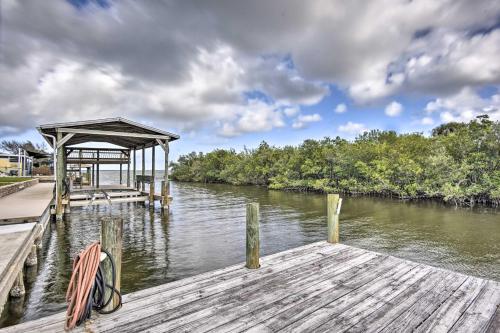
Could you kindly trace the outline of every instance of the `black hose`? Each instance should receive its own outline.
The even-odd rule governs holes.
[[[61,195],[64,196],[66,196],[70,191],[69,184],[66,179],[63,179],[63,191]]]
[[[79,319],[77,323],[78,326],[91,317],[92,310],[94,310],[101,314],[109,314],[118,310],[122,305],[122,297],[120,292],[116,288],[116,272],[115,263],[110,253],[104,249],[100,250],[106,254],[106,258],[110,260],[112,276],[111,286],[106,280],[103,269],[103,260],[99,265],[94,282],[93,286],[90,291],[88,296],[83,315]],[[108,311],[103,309],[112,301],[115,294],[118,296],[119,300],[118,304],[112,309]],[[105,294],[107,289],[112,290],[109,296],[105,301]]]

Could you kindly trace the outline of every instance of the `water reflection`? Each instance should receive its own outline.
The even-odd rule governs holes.
[[[70,274],[73,256],[90,243],[99,239],[100,217],[109,214],[124,217],[122,291],[127,293],[245,261],[245,203],[252,201],[260,202],[261,212],[261,254],[266,255],[326,238],[326,201],[324,195],[268,191],[264,188],[217,185],[172,183],[171,190],[174,199],[170,215],[162,214],[161,209],[140,203],[126,203],[110,206],[96,206],[73,209],[65,224],[54,224],[45,236],[43,255],[37,278],[26,297],[24,315],[3,315],[4,325],[44,316],[65,309],[64,295]],[[344,198],[341,215],[341,241],[344,243],[470,274],[500,280],[500,221],[498,212],[493,209],[456,209],[433,203],[407,203],[377,198]]]

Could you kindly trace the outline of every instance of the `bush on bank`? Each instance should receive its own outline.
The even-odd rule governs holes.
[[[241,151],[217,149],[207,154],[193,152],[182,156],[172,165],[172,178],[180,181],[214,183],[225,183],[237,185],[266,185],[271,189],[300,191],[335,192],[387,196],[409,199],[438,199],[458,205],[491,204],[500,205],[500,122],[489,120],[487,116],[481,116],[468,123],[447,123],[433,129],[431,137],[426,137],[422,133],[398,134],[393,131],[372,130],[359,136],[352,142],[338,137],[319,140],[306,140],[299,146],[275,147],[263,142],[255,149],[246,149]]]

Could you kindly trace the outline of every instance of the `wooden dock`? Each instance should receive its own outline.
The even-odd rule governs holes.
[[[9,296],[9,293],[17,281],[19,274],[22,274],[26,261],[30,255],[33,256],[33,247],[36,242],[40,245],[42,235],[50,220],[50,206],[53,201],[53,190],[54,184],[46,183],[40,183],[16,193],[0,198],[0,306],[0,310],[3,308]],[[35,258],[29,258],[36,261],[36,250]]]
[[[37,184],[10,195],[0,198],[0,225],[20,223],[37,222],[44,213],[53,199],[53,195],[54,183],[39,183]]]
[[[72,207],[79,207],[91,205],[107,205],[115,203],[138,202],[144,202],[149,200],[149,196],[133,188],[124,186],[101,186],[100,188],[90,187],[84,187],[81,189],[72,189],[69,204]],[[67,204],[69,200],[63,200],[63,203]]]
[[[319,242],[261,258],[260,269],[248,269],[240,264],[125,295],[123,307],[115,313],[108,315],[94,315],[92,320],[83,327],[76,328],[76,332],[135,332],[139,331],[156,332],[237,332],[241,331],[262,332],[437,332],[500,332],[500,283],[466,275],[344,245]],[[54,315],[0,330],[0,332],[63,332],[64,313]]]

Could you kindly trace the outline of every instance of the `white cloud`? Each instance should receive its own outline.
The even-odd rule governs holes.
[[[350,121],[345,124],[338,127],[338,131],[348,134],[353,135],[357,135],[370,130],[363,124],[361,123],[355,123]]]
[[[288,117],[292,117],[296,115],[300,112],[300,109],[296,107],[286,107],[283,111],[286,116]]]
[[[423,117],[420,122],[420,124],[425,125],[433,125],[434,123],[434,121],[432,117]]]
[[[500,84],[500,30],[495,25],[500,15],[498,0],[467,1],[426,0],[418,1],[377,0],[368,2],[320,0],[316,1],[223,2],[140,2],[124,0],[111,2],[109,8],[102,8],[95,4],[76,9],[67,1],[13,1],[2,3],[2,59],[0,69],[0,134],[24,131],[42,122],[118,115],[183,130],[206,128],[215,132],[244,134],[252,130],[245,123],[245,110],[263,120],[254,131],[278,127],[280,116],[295,117],[302,105],[315,105],[329,94],[329,84],[333,84],[349,94],[357,102],[363,103],[401,93],[433,93],[438,104],[468,87],[473,90],[480,86]],[[440,111],[442,119],[469,118],[479,111],[475,103],[472,109],[456,111],[460,106]],[[248,95],[263,94],[266,107],[249,106]],[[496,105],[492,100],[483,103]]]
[[[479,95],[471,88],[464,88],[458,93],[445,98],[438,98],[428,103],[425,109],[428,114],[438,113],[443,122],[449,122],[453,121],[462,122],[466,122],[472,120],[479,115],[487,114],[492,120],[500,120],[500,94],[495,94],[488,98],[484,98]]]
[[[334,111],[337,113],[343,113],[347,111],[347,107],[346,104],[342,103],[337,105]]]
[[[226,137],[232,137],[244,134],[246,133],[270,131],[274,128],[284,127],[285,125],[281,111],[274,105],[270,105],[258,100],[250,100],[247,106],[239,108],[236,112],[236,118],[232,121],[224,122],[219,132],[220,135]]]
[[[471,37],[467,31],[452,31],[445,29],[438,29],[427,37],[425,42],[414,42],[408,50],[411,55],[404,66],[405,79],[408,89],[434,94],[439,93],[444,94],[455,93],[467,86],[471,87],[489,84],[498,84],[500,80],[500,62],[497,57],[500,52],[500,28],[485,34],[479,34]]]
[[[385,114],[390,117],[396,117],[400,115],[403,111],[403,106],[399,103],[395,101],[392,102],[386,106],[385,110]]]
[[[74,60],[57,61],[53,64],[45,59],[33,59],[11,74],[12,81],[0,80],[0,89],[5,92],[4,107],[0,109],[0,121],[10,131],[2,130],[0,134],[12,133],[12,128],[22,129],[45,123],[117,116],[124,116],[145,121],[152,121],[187,131],[197,128],[219,124],[224,127],[216,128],[216,132],[225,136],[264,131],[284,125],[280,108],[289,116],[297,114],[300,109],[300,104],[287,104],[283,99],[269,104],[253,100],[248,102],[243,98],[243,92],[253,89],[244,74],[250,68],[255,68],[253,63],[238,63],[233,50],[226,45],[219,45],[212,50],[198,49],[196,58],[192,59],[185,79],[177,82],[161,81],[136,81],[134,77],[125,75],[120,69],[110,66],[100,68],[86,65]],[[10,70],[0,65],[0,73],[8,75]],[[24,113],[27,117],[14,117],[10,115]],[[26,85],[22,88],[24,82],[36,82],[32,86]]]
[[[316,114],[306,115],[299,115],[292,124],[292,128],[297,129],[301,129],[306,127],[309,123],[318,122],[322,120],[322,118],[319,114],[315,113]]]

